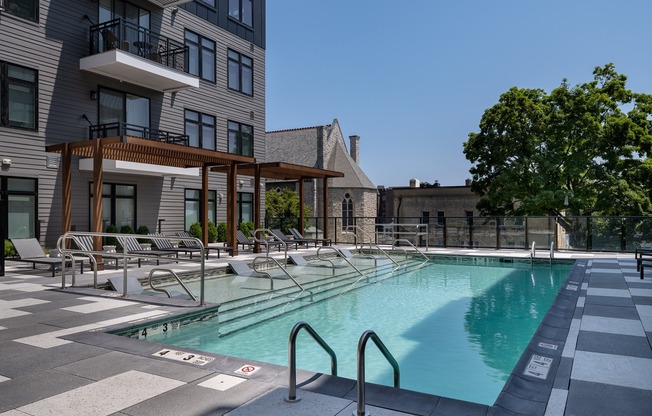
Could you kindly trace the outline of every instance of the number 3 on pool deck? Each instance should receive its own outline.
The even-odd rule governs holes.
[[[195,356],[191,354],[186,357],[182,359],[186,361],[190,360],[195,357]]]

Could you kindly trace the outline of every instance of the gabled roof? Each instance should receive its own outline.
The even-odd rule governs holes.
[[[355,161],[350,156],[343,142],[338,141],[326,163],[326,168],[330,170],[341,172],[344,174],[344,177],[334,178],[332,184],[333,187],[342,188],[366,188],[376,190],[375,186]]]

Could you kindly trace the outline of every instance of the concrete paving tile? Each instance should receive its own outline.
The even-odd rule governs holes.
[[[631,297],[624,297],[602,296],[587,296],[585,303],[585,305],[602,305],[624,307],[633,307],[634,303]]]
[[[0,310],[11,309],[16,309],[23,308],[27,306],[38,305],[38,304],[49,303],[49,301],[45,300],[30,297],[26,298],[12,300],[4,300],[0,299]]]
[[[544,416],[564,416],[564,411],[566,406],[566,402],[568,394],[568,390],[562,389],[553,389],[550,396],[546,409]]]
[[[315,393],[304,391],[300,391],[301,401],[294,403],[287,403],[283,400],[287,392],[284,388],[277,387],[260,396],[225,414],[229,416],[293,416],[316,415],[325,416],[336,415],[349,406],[352,402],[348,400],[326,396]]]
[[[435,411],[430,415],[433,416],[485,416],[488,410],[488,405],[472,404],[455,399],[445,398],[441,398],[437,404]]]
[[[575,352],[577,339],[578,338],[581,321],[580,319],[573,319],[571,323],[562,353],[562,357],[568,357],[572,358]]]
[[[651,289],[650,289],[630,288],[630,292],[632,296],[648,297],[652,297],[652,289]]]
[[[630,298],[631,296],[629,290],[625,289],[613,289],[597,288],[589,287],[587,290],[587,296],[598,296],[626,298]]]
[[[87,302],[85,304],[63,308],[62,309],[74,312],[85,314],[130,306],[137,305],[137,303],[124,300],[120,300],[108,298],[92,297],[81,297],[79,299]]]
[[[71,416],[78,415],[108,415],[131,406],[142,401],[174,389],[184,384],[183,382],[136,371],[131,371],[65,392],[55,396],[20,407],[19,410],[34,416],[64,414]]]
[[[579,380],[647,390],[652,390],[652,359],[640,358],[598,353],[581,351],[577,351],[575,355],[574,363],[571,376],[571,384],[573,380]]]
[[[623,355],[644,358],[652,358],[652,350],[646,337],[642,336],[634,336],[615,334],[587,331],[580,331],[577,343],[577,350],[588,351],[609,354]]]
[[[610,385],[573,380],[568,395],[565,415],[572,416],[614,416],[618,415],[629,416],[649,416],[652,412],[652,392],[647,390],[614,386]]]
[[[393,410],[386,409],[369,405],[365,405],[365,411],[369,414],[380,416],[410,416],[412,413],[405,413]],[[338,416],[348,416],[352,414],[357,414],[357,403],[352,403],[343,410],[336,415]]]
[[[590,331],[626,335],[641,336],[645,336],[644,330],[639,320],[602,317],[591,316],[589,315],[583,317],[580,327],[580,331]]]
[[[652,305],[652,297],[641,297],[633,296],[632,298],[633,302],[637,305]]]
[[[29,373],[24,376],[16,378],[0,383],[0,412],[4,412],[72,389],[89,384],[91,381],[83,378],[62,373],[55,370],[46,370],[38,373]]]
[[[584,315],[599,316],[626,319],[638,319],[638,315],[634,306],[630,307],[620,307],[604,305],[599,305],[591,304],[589,305],[585,305],[584,310]]]

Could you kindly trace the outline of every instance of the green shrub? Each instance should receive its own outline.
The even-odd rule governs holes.
[[[209,221],[208,224],[208,241],[209,243],[216,242],[217,240],[218,233],[216,225],[213,222]]]
[[[244,223],[240,223],[239,228],[247,237],[252,237],[253,235],[253,231],[255,230],[253,222],[242,222]]]
[[[192,236],[201,240],[202,238],[202,228],[200,223],[199,222],[195,222],[193,223],[192,223],[188,231]]]
[[[115,248],[119,247],[119,243],[116,237],[107,237],[106,236],[104,245],[112,245],[117,247]],[[112,224],[107,226],[106,231],[108,233],[118,233],[118,228],[114,225]]]
[[[148,235],[150,232],[149,228],[145,225],[142,225],[137,228],[136,233],[136,234],[143,235]],[[137,239],[139,243],[151,243],[151,240],[146,238]]]
[[[226,223],[222,222],[217,225],[216,229],[217,235],[217,240],[215,241],[221,242],[225,242],[227,237],[227,227]]]
[[[123,225],[120,229],[120,233],[123,234],[133,234],[134,232],[133,228],[131,226],[127,225]]]
[[[4,253],[5,257],[12,257],[16,255],[16,252],[14,247],[11,241],[9,240],[4,240]]]

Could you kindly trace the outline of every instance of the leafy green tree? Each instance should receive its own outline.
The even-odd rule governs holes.
[[[298,193],[290,189],[285,188],[280,192],[271,191],[266,193],[266,214],[268,221],[269,228],[281,228],[284,233],[289,234],[289,228],[296,228],[298,225],[300,201]],[[304,204],[304,217],[311,217],[310,208]]]
[[[480,131],[470,133],[468,141],[464,143],[465,157],[474,164],[470,171],[474,179],[472,190],[482,197],[477,207],[483,215],[559,215],[563,213],[589,215],[649,215],[652,211],[650,192],[652,188],[652,162],[649,157],[652,146],[652,95],[633,92],[626,88],[627,77],[616,72],[612,63],[593,70],[594,80],[571,88],[565,80],[549,94],[540,89],[523,89],[514,87],[501,95],[498,103],[484,112],[479,125]]]

